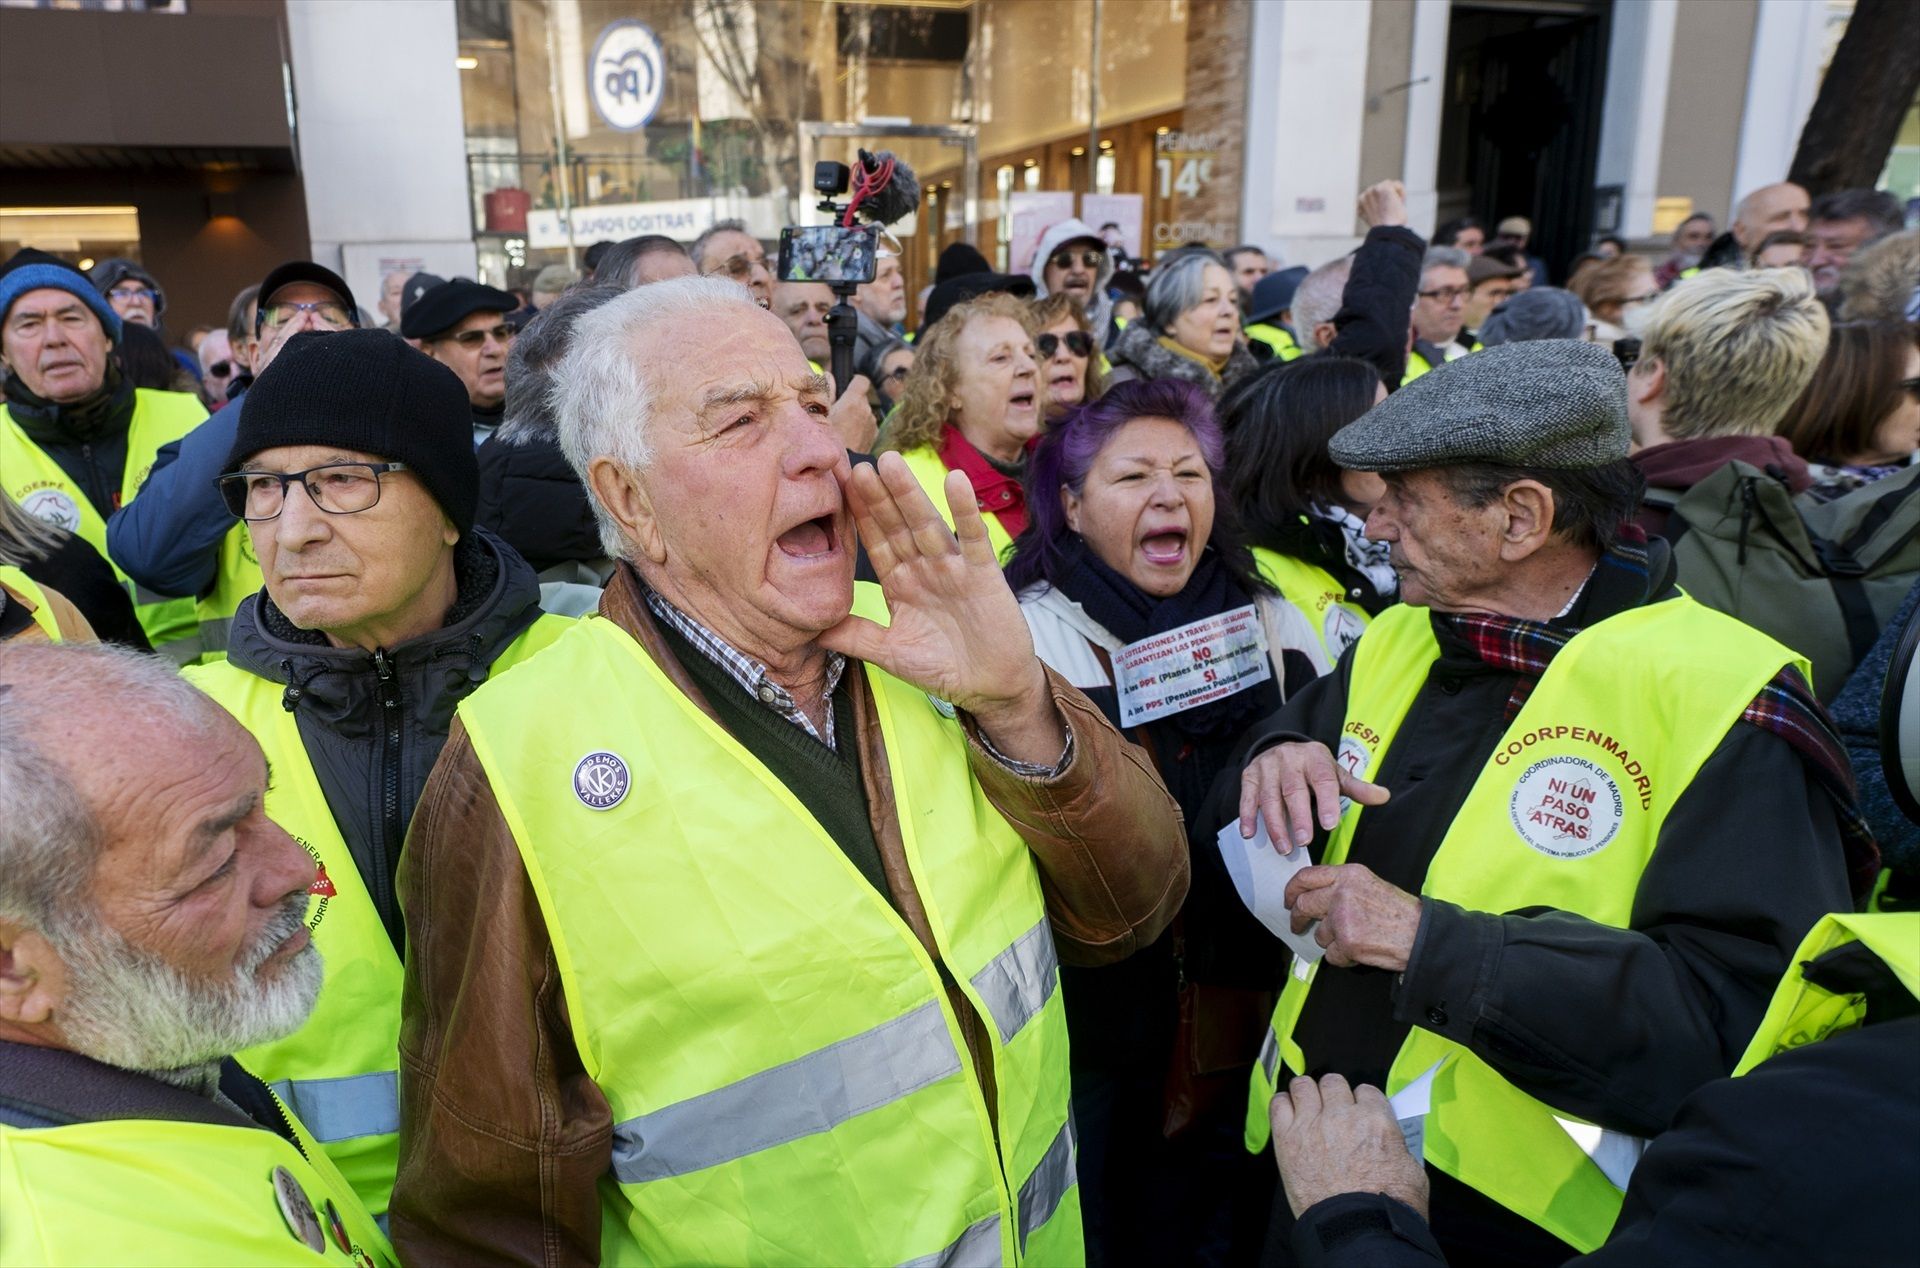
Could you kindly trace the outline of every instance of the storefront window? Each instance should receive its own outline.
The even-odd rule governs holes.
[[[458,0],[470,179],[484,273],[503,285],[600,241],[657,231],[687,242],[718,219],[738,218],[770,243],[783,225],[812,220],[811,158],[851,159],[854,146],[892,149],[916,169],[925,190],[919,214],[898,228],[911,289],[924,285],[943,246],[967,238],[1003,267],[1026,269],[1012,236],[1020,208],[1042,206],[1120,224],[1131,253],[1147,256],[1196,237],[1225,246],[1236,238],[1248,9],[1244,0],[929,0],[890,4],[848,0]],[[1186,147],[1169,153],[1168,135]]]

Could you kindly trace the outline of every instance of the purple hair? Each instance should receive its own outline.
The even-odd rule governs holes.
[[[1264,589],[1242,542],[1221,476],[1224,459],[1224,438],[1209,397],[1201,388],[1175,379],[1129,380],[1113,387],[1097,399],[1077,407],[1051,425],[1030,458],[1026,479],[1027,527],[1015,541],[1013,554],[1005,568],[1006,579],[1016,593],[1039,581],[1055,584],[1066,560],[1064,545],[1072,535],[1059,494],[1063,487],[1079,495],[1098,454],[1123,427],[1140,418],[1169,418],[1192,433],[1208,466],[1217,511],[1210,541],[1244,589]]]

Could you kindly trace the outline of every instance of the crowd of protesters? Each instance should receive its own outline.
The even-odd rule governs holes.
[[[462,278],[390,273],[370,313],[333,270],[288,259],[170,350],[162,281],[125,258],[82,271],[29,247],[0,270],[0,1260],[10,1262],[1462,1264],[1898,1262],[1920,1241],[1920,834],[1882,693],[1912,662],[1920,612],[1920,234],[1886,193],[1769,185],[1649,249],[1608,235],[1568,262],[1529,255],[1529,221],[1455,219],[1423,239],[1394,181],[1364,192],[1356,250],[1291,266],[1258,246],[1180,246],[1143,266],[1082,220],[1054,223],[1010,273],[956,242],[912,308],[897,256],[855,291],[854,376],[833,381],[827,284],[779,279],[745,224],[595,245],[583,271],[544,267],[523,295]]]

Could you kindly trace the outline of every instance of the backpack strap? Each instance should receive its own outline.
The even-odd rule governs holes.
[[[1920,480],[1913,480],[1896,490],[1889,492],[1878,498],[1857,527],[1839,546],[1851,559],[1889,519],[1899,512],[1906,500],[1920,490]],[[1895,550],[1920,529],[1920,519],[1916,519],[1914,526],[1888,549]]]

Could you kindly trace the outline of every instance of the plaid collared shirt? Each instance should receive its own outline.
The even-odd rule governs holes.
[[[813,723],[789,692],[771,680],[766,665],[737,651],[709,629],[674,606],[651,587],[643,584],[642,589],[650,611],[731,676],[747,693],[837,752],[833,711],[831,701],[845,673],[848,659],[841,653],[829,652],[823,698],[826,702],[824,735]],[[1072,727],[1062,718],[1067,740],[1061,757],[1052,767],[1023,761],[1002,755],[982,732],[978,734],[979,743],[991,757],[1021,777],[1044,780],[1055,778],[1071,764],[1075,745]]]
[[[845,673],[847,658],[839,652],[828,652],[824,691],[824,734],[798,705],[791,693],[772,680],[765,664],[737,651],[709,629],[675,607],[650,587],[644,587],[645,600],[654,616],[671,627],[700,652],[728,673],[747,693],[830,748],[837,748],[832,698]]]

